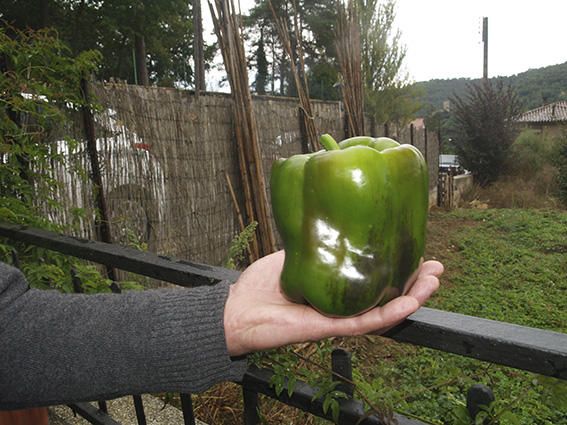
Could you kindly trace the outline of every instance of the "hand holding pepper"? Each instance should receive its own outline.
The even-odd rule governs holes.
[[[427,261],[422,264],[417,274],[416,280],[407,294],[394,299],[383,306],[375,308],[359,316],[347,318],[333,318],[322,315],[310,306],[290,302],[282,295],[279,281],[284,261],[284,252],[280,251],[260,259],[247,268],[235,284],[231,286],[224,313],[224,325],[228,350],[231,355],[236,356],[250,352],[268,349],[299,342],[314,341],[333,336],[349,336],[384,332],[402,321],[417,310],[437,289],[439,285],[438,277],[443,273],[443,265],[436,261]]]

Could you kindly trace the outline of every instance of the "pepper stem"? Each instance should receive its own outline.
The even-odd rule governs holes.
[[[335,150],[339,150],[340,148],[338,144],[334,138],[331,135],[327,134],[323,134],[319,139],[321,144],[325,149],[327,151]]]

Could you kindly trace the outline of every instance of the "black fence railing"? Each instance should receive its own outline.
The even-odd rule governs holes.
[[[567,334],[548,331],[427,308],[424,307],[384,335],[397,341],[435,349],[560,379],[567,380]],[[55,234],[47,231],[0,223],[0,236],[28,244],[42,247],[79,258],[186,287],[213,284],[222,280],[236,281],[240,273],[229,269],[185,261],[180,261],[120,246]],[[278,395],[269,383],[273,372],[267,369],[250,368],[242,381],[246,424],[260,423],[257,411],[257,394],[263,394],[323,418],[332,419],[331,412],[325,413],[321,401],[311,401],[317,389],[298,381],[291,397],[285,392]],[[340,407],[339,423],[385,424],[378,416],[365,417],[363,404],[353,398],[339,401]],[[113,424],[117,423],[105,412],[104,403],[97,408],[87,402],[71,406],[78,413],[94,424]],[[190,394],[181,396],[186,425],[194,423]],[[347,377],[351,362],[333,364],[333,372]],[[146,424],[141,400],[134,399],[139,424]],[[417,425],[421,422],[396,414],[395,419],[399,425]],[[471,400],[483,399],[486,388],[471,388]],[[475,411],[474,401],[470,401],[469,411]]]

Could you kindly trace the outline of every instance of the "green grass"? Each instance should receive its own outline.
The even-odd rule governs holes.
[[[444,261],[451,281],[449,286],[443,288],[430,304],[431,307],[492,319],[567,333],[567,245],[567,212],[503,209],[499,210],[460,210],[448,216],[456,222],[464,219],[473,220],[476,224],[463,227],[453,234],[451,242],[456,248],[453,255]],[[459,273],[452,273],[453,267]]]
[[[442,287],[428,305],[435,308],[533,327],[567,333],[567,212],[553,211],[500,209],[496,210],[460,210],[450,213],[434,213],[430,234],[438,233],[435,248],[441,250],[440,241],[445,241],[446,247],[439,257],[447,268],[442,280]],[[455,412],[462,409],[467,389],[475,383],[482,383],[492,388],[497,401],[493,409],[501,414],[499,423],[540,424],[567,424],[567,384],[533,374],[432,350],[397,344],[389,344],[380,350],[370,365],[368,358],[359,362],[359,371],[365,390],[378,404],[386,402],[398,410],[438,424],[464,424],[453,417]]]

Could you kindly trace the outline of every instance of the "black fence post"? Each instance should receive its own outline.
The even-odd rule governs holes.
[[[142,398],[141,395],[133,395],[133,398],[137,420],[139,425],[147,425]]]
[[[354,386],[352,382],[352,372],[351,353],[341,348],[335,348],[332,352],[331,356],[333,379],[340,382],[335,389],[343,392],[352,398],[354,391]]]
[[[84,293],[84,291],[81,279],[77,276],[76,271],[73,267],[71,270],[71,277],[72,281],[73,289],[75,293]]]
[[[180,398],[182,410],[184,421],[184,425],[195,425],[195,420],[192,402],[191,394],[187,393],[180,393]]]
[[[243,386],[244,415],[244,421],[245,425],[255,425],[260,424],[260,419],[258,411],[259,404],[258,403],[258,393],[254,391],[250,390]]]
[[[482,384],[475,384],[468,390],[466,400],[466,406],[469,414],[471,418],[474,421],[477,415],[481,410],[481,406],[488,407],[491,403],[495,401],[494,394],[490,388]]]
[[[20,263],[17,251],[14,248],[11,252],[12,261],[12,265],[16,268],[20,269]]]

